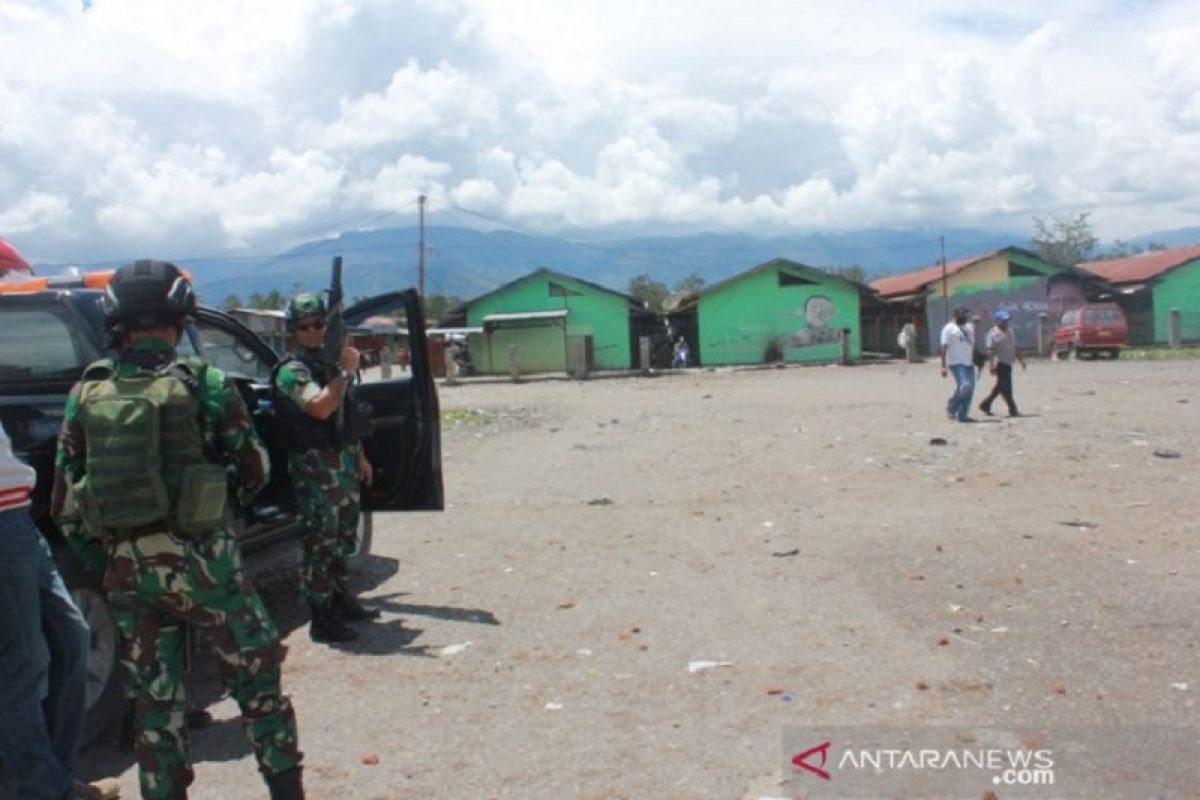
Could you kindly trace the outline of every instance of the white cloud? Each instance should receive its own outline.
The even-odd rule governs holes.
[[[16,204],[6,209],[0,210],[0,229],[10,235],[14,235],[49,227],[63,229],[68,220],[71,205],[67,198],[31,189]]]
[[[347,150],[408,142],[418,137],[464,139],[471,135],[473,128],[493,122],[496,115],[496,103],[490,93],[473,84],[470,76],[442,62],[435,69],[424,71],[411,59],[403,68],[396,71],[384,91],[342,101],[341,113],[336,121],[311,134],[314,144],[333,150]]]
[[[151,0],[98,0],[86,12],[76,0],[0,0],[0,235],[24,234],[23,249],[66,259],[180,243],[190,247],[281,246],[303,230],[386,209],[415,208],[416,193],[539,226],[688,225],[776,232],[812,227],[1007,225],[1024,234],[1029,216],[1090,210],[1102,236],[1125,237],[1170,225],[1200,224],[1200,100],[1200,10],[1184,0],[1145,4],[979,0],[919,0],[904,4],[762,0],[750,12],[736,0],[578,0],[425,0],[401,5],[362,0],[216,0],[201,4],[165,4]]]

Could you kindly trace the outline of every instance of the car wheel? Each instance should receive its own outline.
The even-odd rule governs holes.
[[[124,716],[127,704],[124,688],[123,668],[120,661],[121,639],[119,630],[107,599],[99,585],[99,579],[91,575],[72,559],[65,559],[68,563],[62,573],[73,600],[90,628],[91,633],[87,662],[85,713],[81,744],[86,747],[118,729]]]
[[[359,514],[359,521],[356,533],[355,546],[347,559],[351,568],[360,566],[371,553],[373,537],[373,515],[367,511]]]

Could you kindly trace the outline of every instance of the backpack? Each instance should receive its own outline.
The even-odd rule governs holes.
[[[207,367],[200,359],[179,359],[159,369],[141,369],[131,376],[118,376],[112,360],[97,361],[84,371],[79,399],[79,417],[87,447],[84,475],[73,485],[81,518],[90,526],[105,532],[106,538],[130,538],[137,529],[157,522],[184,538],[200,538],[222,527],[227,505],[227,473],[225,468],[205,459],[203,405],[198,387]]]

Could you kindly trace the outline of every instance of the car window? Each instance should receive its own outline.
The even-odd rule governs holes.
[[[1118,310],[1113,308],[1095,308],[1086,310],[1085,318],[1089,323],[1096,324],[1111,324],[1120,322],[1120,314]]]
[[[1078,324],[1079,320],[1079,310],[1069,310],[1063,314],[1061,324],[1065,326]]]
[[[6,309],[0,320],[0,379],[58,378],[78,376],[91,359],[93,355],[64,316],[51,309]]]
[[[195,326],[203,351],[202,356],[210,364],[219,368],[228,374],[246,377],[264,383],[270,379],[271,365],[259,357],[254,350],[229,331],[204,322],[197,322]]]

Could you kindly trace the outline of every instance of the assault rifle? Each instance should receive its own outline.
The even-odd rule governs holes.
[[[326,311],[326,333],[321,352],[321,360],[331,375],[339,372],[341,355],[345,346],[347,333],[344,318],[344,299],[342,277],[342,256],[334,256],[331,268],[331,278]],[[340,431],[344,421],[345,394],[336,411],[336,425]]]

